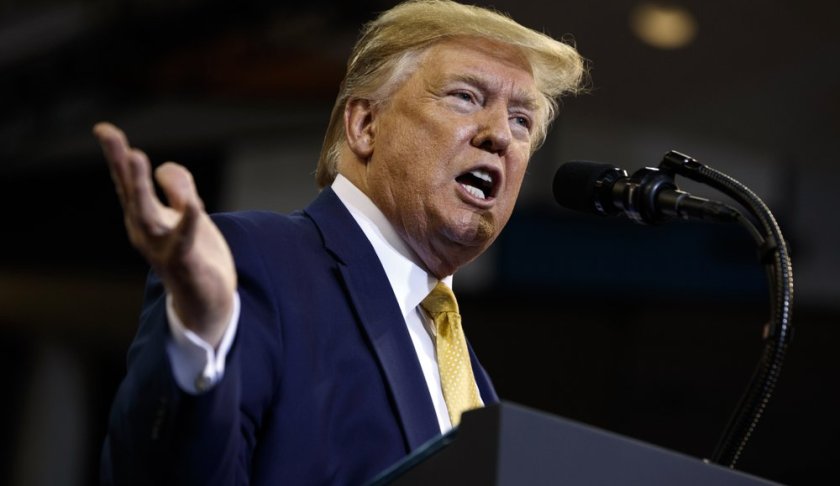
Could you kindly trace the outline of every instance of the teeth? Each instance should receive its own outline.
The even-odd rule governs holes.
[[[489,173],[483,170],[477,169],[475,170],[470,171],[470,174],[474,176],[487,182],[492,184],[492,178]]]
[[[472,186],[465,184],[461,184],[467,191],[468,192],[475,197],[481,199],[486,199],[486,197],[483,191],[473,186]]]

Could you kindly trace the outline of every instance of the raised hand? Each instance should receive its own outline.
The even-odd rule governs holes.
[[[143,152],[130,146],[123,131],[108,123],[99,123],[93,129],[105,156],[123,209],[126,228],[130,242],[145,258],[162,280],[166,289],[172,296],[175,311],[185,326],[197,334],[214,347],[220,342],[233,309],[233,298],[237,284],[234,263],[228,246],[224,238],[207,214],[199,197],[191,174],[186,168],[171,161],[155,169],[154,176],[166,196],[169,206],[161,202],[155,194],[149,159]]]

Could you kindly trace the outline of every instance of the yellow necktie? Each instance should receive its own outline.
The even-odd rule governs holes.
[[[455,296],[445,284],[439,281],[435,288],[421,303],[422,308],[430,315],[434,322],[436,330],[436,352],[443,394],[453,427],[459,424],[462,412],[481,406],[471,365]]]

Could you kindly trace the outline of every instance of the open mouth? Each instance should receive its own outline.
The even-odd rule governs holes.
[[[473,169],[457,177],[456,180],[468,193],[478,199],[485,200],[489,199],[495,196],[496,185],[495,181],[496,177],[491,172],[484,169]]]

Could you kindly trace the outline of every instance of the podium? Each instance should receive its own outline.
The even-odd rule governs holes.
[[[577,485],[610,485],[751,486],[779,484],[770,481],[643,442],[511,403],[501,403],[464,413],[459,427],[429,442],[373,480],[369,486],[433,486],[474,484],[506,486]]]

